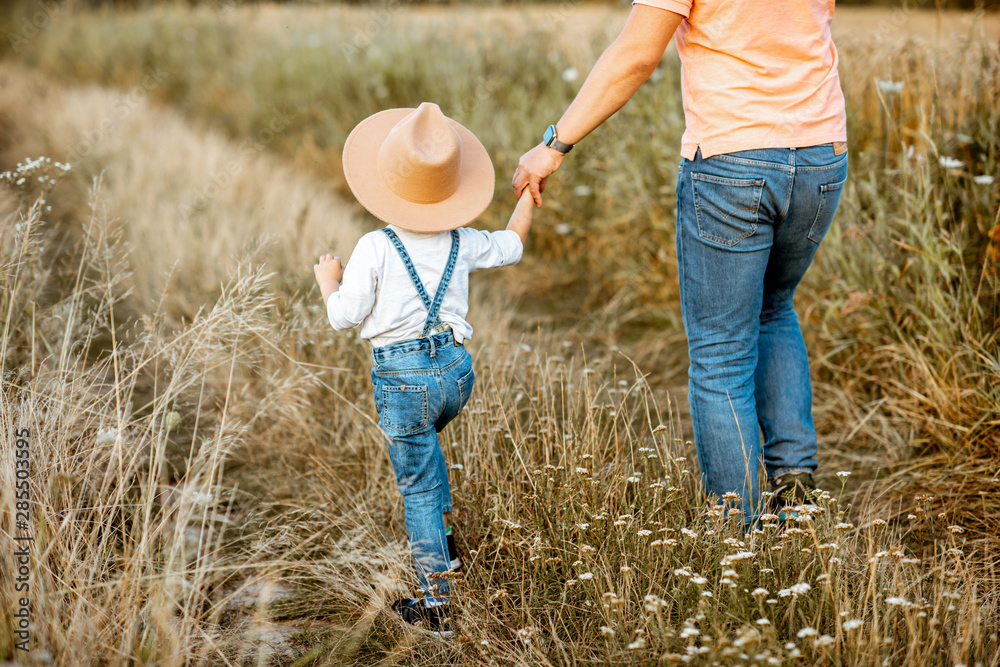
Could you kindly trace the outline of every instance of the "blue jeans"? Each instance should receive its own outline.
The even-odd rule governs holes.
[[[442,514],[452,511],[447,468],[437,435],[466,405],[473,389],[475,378],[470,355],[463,346],[455,345],[451,330],[431,336],[375,348],[372,353],[372,375],[374,398],[379,417],[379,425],[386,438],[389,454],[405,509],[405,522],[420,586],[429,594],[444,595],[449,589],[448,579],[429,581],[428,575],[447,571],[450,563]]]
[[[681,159],[677,188],[677,251],[682,312],[689,348],[689,398],[695,442],[706,490],[720,496],[728,492],[739,493],[746,523],[751,523],[761,512],[757,473],[762,458],[770,481],[786,473],[815,471],[817,442],[811,411],[812,396],[806,348],[793,305],[794,293],[832,221],[847,174],[848,154],[836,155],[831,144],[792,149],[757,149],[703,158],[699,150],[694,160]]]

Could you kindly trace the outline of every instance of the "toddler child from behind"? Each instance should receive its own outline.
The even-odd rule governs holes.
[[[495,173],[486,150],[471,132],[443,114],[437,105],[425,102],[416,109],[393,109],[370,116],[353,130],[343,150],[346,181],[361,204],[389,225],[362,237],[345,268],[334,255],[322,255],[314,268],[332,326],[339,331],[361,325],[360,336],[372,343],[372,379],[375,404],[405,511],[405,522],[423,600],[403,598],[392,605],[407,623],[421,623],[433,632],[448,633],[446,622],[450,614],[449,579],[437,576],[451,569],[456,554],[445,516],[452,511],[447,469],[437,434],[466,407],[476,378],[464,343],[473,333],[468,321],[468,276],[471,272],[518,263],[531,223],[533,201],[527,193],[520,198],[506,230],[490,233],[463,227],[477,218],[492,200]]]

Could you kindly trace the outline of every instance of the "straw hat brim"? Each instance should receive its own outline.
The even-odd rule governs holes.
[[[377,162],[379,151],[386,137],[396,124],[416,109],[410,108],[387,110],[377,113],[361,122],[348,136],[343,153],[343,167],[348,184],[358,201],[375,216],[386,222],[411,231],[426,232],[448,231],[468,224],[477,218],[491,202],[494,194],[495,176],[493,165],[485,148],[473,133],[452,119],[447,119],[461,138],[462,152],[459,183],[455,192],[448,198],[436,203],[415,203],[398,196],[385,184],[378,171]]]

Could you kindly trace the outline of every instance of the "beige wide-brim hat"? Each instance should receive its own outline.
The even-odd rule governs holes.
[[[344,172],[350,188],[361,204],[381,220],[407,230],[422,232],[448,231],[468,224],[480,215],[492,201],[495,179],[493,166],[485,147],[467,128],[446,117],[435,103],[423,103],[417,108],[392,109],[377,113],[361,122],[349,135],[343,153]]]

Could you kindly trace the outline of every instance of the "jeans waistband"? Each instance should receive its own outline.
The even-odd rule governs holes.
[[[379,362],[404,354],[421,351],[432,351],[436,348],[448,345],[459,346],[460,344],[455,341],[453,331],[449,329],[445,331],[431,336],[393,343],[385,346],[372,348],[372,355]]]

